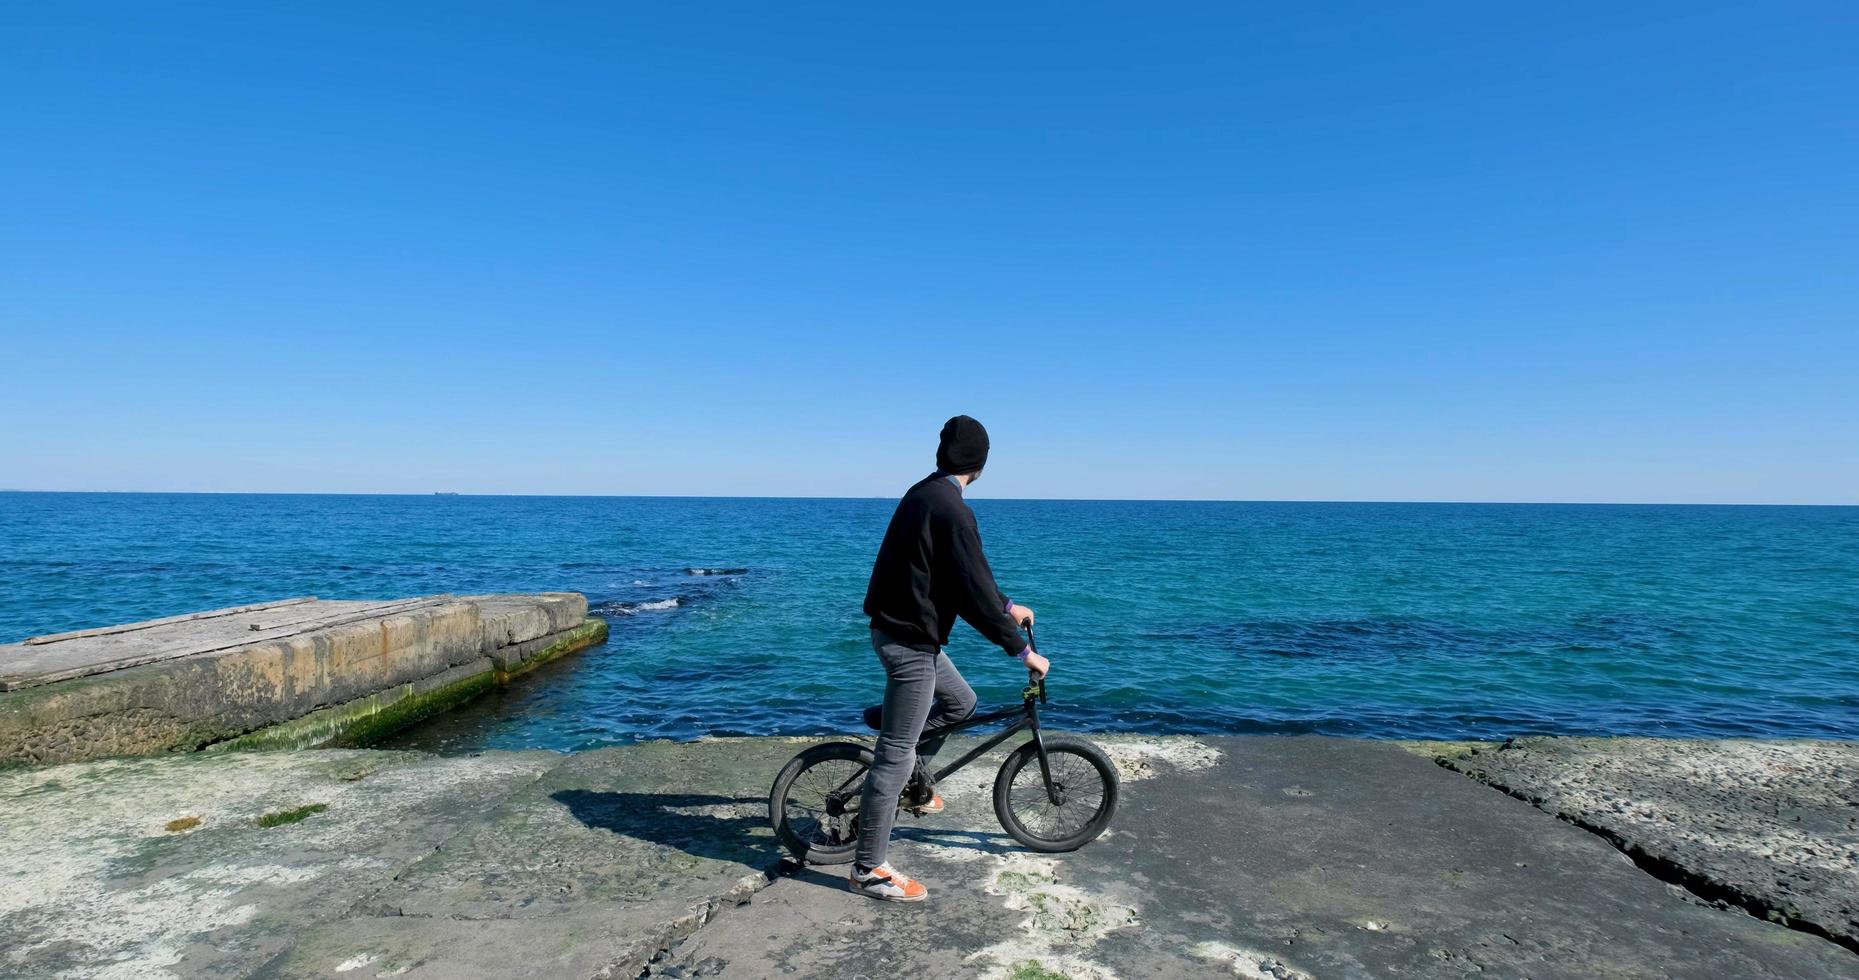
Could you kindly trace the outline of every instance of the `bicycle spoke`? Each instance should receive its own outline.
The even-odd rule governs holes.
[[[828,846],[842,845],[855,838],[860,798],[858,782],[866,772],[866,767],[850,760],[826,760],[797,773],[783,806],[784,819],[793,835],[801,841]],[[839,796],[839,815],[832,814],[831,801]]]
[[[1060,789],[1064,803],[1055,805],[1048,794],[1036,759],[1028,762],[1015,776],[1008,789],[1008,808],[1023,827],[1038,838],[1056,840],[1071,836],[1090,824],[1102,809],[1105,799],[1105,786],[1101,776],[1089,760],[1065,751],[1048,752],[1047,765],[1054,785]]]

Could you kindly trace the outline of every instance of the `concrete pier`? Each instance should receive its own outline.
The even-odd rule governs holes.
[[[605,640],[605,621],[588,618],[586,598],[573,592],[530,595],[434,596],[385,601],[329,600],[303,597],[34,638],[0,647],[0,765],[59,763],[220,747],[260,748],[362,745],[396,728],[465,700],[539,663]]]

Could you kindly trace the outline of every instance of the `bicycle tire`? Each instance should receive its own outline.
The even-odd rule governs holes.
[[[1066,735],[1044,737],[1045,752],[1058,782],[1068,783],[1067,806],[1084,801],[1095,791],[1097,806],[1079,827],[1057,834],[1029,826],[1014,807],[1015,782],[1030,764],[1031,783],[1022,787],[1022,796],[1054,813],[1058,811],[1046,796],[1038,764],[1038,752],[1031,740],[1009,755],[999,770],[993,792],[996,814],[1005,830],[1023,845],[1037,852],[1056,853],[1076,850],[1101,835],[1114,816],[1119,796],[1120,783],[1116,766],[1102,749],[1085,739]],[[1095,785],[1084,785],[1085,772],[1095,773]],[[1082,759],[1084,770],[1073,763]]]
[[[841,822],[820,821],[819,829],[806,829],[796,825],[790,802],[804,810],[819,809],[793,798],[796,785],[806,773],[831,763],[849,763],[868,771],[875,760],[872,751],[864,745],[846,742],[833,742],[808,747],[790,760],[776,777],[769,796],[769,817],[777,836],[797,861],[803,864],[837,864],[852,861],[857,843],[857,822],[856,807],[865,782],[863,773],[844,792],[854,808],[850,818]]]

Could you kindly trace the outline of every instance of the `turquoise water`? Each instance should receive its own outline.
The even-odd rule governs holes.
[[[1040,613],[1040,645],[1055,661],[1052,711],[1065,727],[1154,731],[1311,732],[1372,736],[1493,737],[1545,732],[1859,737],[1859,508],[1004,501],[973,502],[1002,587]],[[530,746],[571,749],[649,737],[846,731],[882,685],[858,606],[891,500],[72,494],[0,494],[0,640],[298,594],[359,598],[501,590],[582,590],[612,622],[612,641],[403,736],[401,744],[453,749]],[[987,700],[1010,698],[1024,678],[1013,663],[961,626],[949,650]]]

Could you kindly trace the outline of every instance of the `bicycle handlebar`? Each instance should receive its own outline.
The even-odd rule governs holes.
[[[1046,703],[1046,694],[1045,675],[1029,668],[1029,690],[1036,687],[1038,698],[1042,704]],[[1025,626],[1027,637],[1028,647],[1037,653],[1033,625],[1029,621]]]

